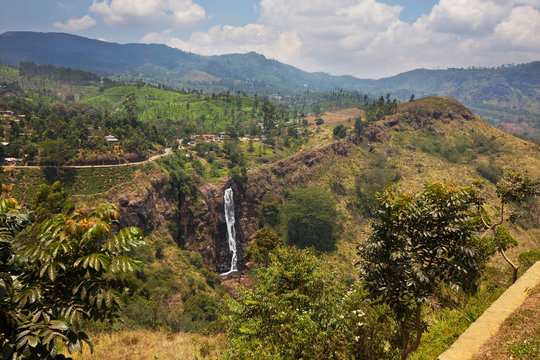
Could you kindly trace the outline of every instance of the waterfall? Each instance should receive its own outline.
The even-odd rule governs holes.
[[[233,194],[233,190],[229,188],[224,191],[224,207],[225,217],[227,228],[227,233],[229,248],[232,253],[231,266],[230,270],[228,272],[220,274],[221,276],[225,276],[237,271],[237,254],[234,223],[235,225],[235,210]]]

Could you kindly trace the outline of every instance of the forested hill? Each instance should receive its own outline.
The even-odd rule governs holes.
[[[419,69],[400,74],[396,76],[375,81],[371,83],[371,87],[366,86],[364,91],[368,93],[383,93],[386,89],[398,98],[403,98],[410,94],[415,94],[417,98],[432,95],[445,96],[454,98],[465,104],[484,119],[510,133],[528,133],[532,137],[540,138],[540,60],[531,63],[512,66],[502,66],[498,68],[480,68],[435,70]]]
[[[293,67],[255,53],[214,56],[201,56],[157,44],[116,44],[63,33],[9,32],[0,35],[0,61],[16,66],[22,61],[29,61],[39,64],[51,64],[55,66],[67,66],[104,75],[139,76],[146,80],[178,86],[189,84],[211,84],[228,87],[263,87],[267,85],[284,88],[320,90],[338,87],[354,88],[359,80],[349,76],[336,77],[321,73],[308,73]]]
[[[531,137],[540,138],[540,61],[520,65],[495,68],[479,68],[436,70],[419,69],[382,79],[360,79],[350,76],[333,76],[323,73],[309,73],[255,53],[212,56],[202,56],[155,44],[116,44],[63,33],[7,32],[0,35],[0,61],[16,66],[22,61],[30,61],[39,64],[50,64],[94,72],[101,75],[118,75],[179,88],[194,87],[215,90],[243,90],[251,93],[272,94],[279,90],[283,94],[288,92],[321,91],[338,88],[359,91],[376,97],[388,93],[399,100],[408,100],[413,93],[417,98],[432,95],[453,97],[466,105],[489,122],[511,133],[527,134]]]

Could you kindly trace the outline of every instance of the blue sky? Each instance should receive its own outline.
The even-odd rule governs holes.
[[[491,66],[540,60],[540,0],[293,0],[16,0],[0,0],[0,31],[21,31],[66,32],[87,37],[122,43],[134,42],[161,43],[199,54],[217,54],[254,51],[309,71],[320,71],[336,74],[348,74],[365,78],[378,78],[421,67],[428,68]]]

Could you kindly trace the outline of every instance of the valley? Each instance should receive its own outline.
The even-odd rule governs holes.
[[[89,211],[109,202],[118,208],[118,220],[109,230],[137,226],[146,242],[124,252],[140,264],[122,275],[126,291],[118,292],[118,313],[124,322],[74,321],[78,329],[89,333],[96,350],[92,356],[85,344],[83,355],[64,347],[61,352],[76,359],[120,358],[144,358],[149,352],[162,359],[299,358],[330,358],[329,351],[337,358],[380,359],[398,356],[399,341],[388,335],[400,332],[388,306],[368,303],[358,269],[359,247],[366,244],[380,214],[380,196],[386,187],[400,194],[418,194],[429,183],[441,183],[457,193],[474,182],[478,188],[477,211],[494,219],[500,208],[497,186],[513,170],[527,175],[534,187],[540,177],[540,146],[493,127],[456,99],[432,96],[403,101],[336,92],[307,95],[294,106],[271,96],[231,90],[170,89],[165,86],[122,79],[92,78],[95,84],[58,79],[55,68],[41,69],[46,73],[21,75],[19,70],[3,64],[0,78],[16,91],[0,98],[0,108],[25,115],[18,123],[13,118],[2,123],[4,157],[24,159],[16,166],[2,166],[1,183],[13,187],[2,198],[17,197],[24,211],[32,208],[34,221],[79,209]],[[465,293],[442,283],[424,306],[424,333],[418,349],[409,355],[410,359],[435,359],[511,284],[511,272],[491,237],[481,236],[475,234],[479,274],[476,288]],[[540,206],[534,195],[508,207],[521,213],[511,221],[504,236],[506,255],[524,271],[539,256]],[[233,195],[238,271],[225,275],[232,266],[223,193],[230,188]],[[24,247],[36,239],[39,227],[13,231]],[[117,137],[113,147],[105,141],[110,134]],[[86,270],[90,273],[101,269],[97,262]],[[275,344],[289,343],[291,354]],[[78,223],[91,225],[97,216]],[[46,318],[36,317],[37,324],[47,324]],[[303,229],[318,229],[306,237]],[[480,230],[479,222],[468,225]],[[278,324],[287,328],[277,332]]]

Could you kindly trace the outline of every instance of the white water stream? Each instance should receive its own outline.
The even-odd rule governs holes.
[[[228,239],[229,248],[232,253],[231,266],[229,271],[219,275],[225,276],[237,271],[237,254],[235,234],[235,215],[234,217],[235,210],[233,194],[233,190],[229,188],[224,191],[224,208]]]

